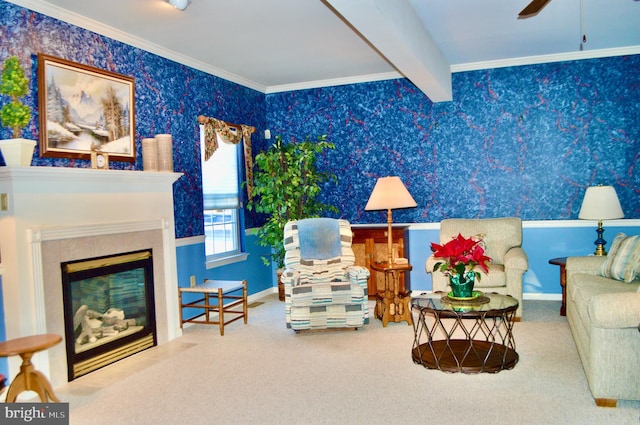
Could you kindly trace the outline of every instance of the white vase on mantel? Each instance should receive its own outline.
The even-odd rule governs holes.
[[[36,142],[32,140],[20,138],[16,138],[12,139],[8,139],[0,140],[0,151],[4,159],[6,166],[20,166],[27,167],[31,165]]]

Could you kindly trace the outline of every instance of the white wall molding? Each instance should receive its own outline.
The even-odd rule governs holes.
[[[44,1],[32,0],[6,0],[6,1],[48,16],[113,39],[185,65],[238,84],[264,93],[268,87],[233,73],[195,59],[191,57],[164,47],[97,21]]]
[[[522,221],[523,228],[552,228],[593,227],[593,228],[597,227],[597,220],[534,220],[532,221]],[[640,227],[640,219],[620,219],[618,220],[605,220],[602,225],[606,227],[616,226],[627,227]],[[410,230],[438,230],[440,227],[440,223],[393,223],[397,226],[408,226]],[[354,225],[354,227],[362,227],[366,225]]]
[[[369,82],[400,78],[404,78],[401,73],[395,72],[354,76],[332,79],[308,81],[290,84],[267,86],[256,82],[159,45],[52,4],[45,1],[33,0],[5,0],[17,5],[113,39],[215,76],[266,94],[274,93]],[[504,60],[469,63],[450,65],[451,73],[516,66],[531,65],[546,63],[640,54],[640,45],[620,48],[592,50],[516,58]]]
[[[630,47],[593,50],[588,50],[555,54],[515,58],[503,60],[490,61],[451,65],[451,72],[460,72],[489,69],[549,63],[610,57],[640,54],[640,46],[628,46]]]

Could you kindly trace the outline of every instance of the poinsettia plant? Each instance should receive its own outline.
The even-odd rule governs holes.
[[[481,278],[480,274],[476,269],[478,266],[485,274],[489,271],[488,266],[492,259],[485,255],[485,251],[482,245],[482,239],[466,238],[460,234],[450,241],[442,245],[431,243],[431,249],[434,253],[434,257],[444,259],[435,264],[433,271],[442,271],[446,276],[458,275],[462,277],[466,276],[468,272],[473,272],[477,281]]]

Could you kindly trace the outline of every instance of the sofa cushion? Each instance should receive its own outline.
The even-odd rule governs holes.
[[[572,298],[578,314],[583,323],[589,323],[590,319],[588,308],[590,301],[593,297],[611,293],[627,293],[631,290],[628,284],[596,275],[586,274],[576,274],[572,280],[572,284],[567,286],[568,291],[567,296]]]
[[[292,288],[291,299],[292,304],[296,306],[324,305],[325,304],[343,304],[362,303],[364,298],[364,289],[360,285],[347,282],[332,282],[330,283],[320,283],[299,285]]]
[[[296,268],[300,273],[300,284],[315,283],[338,282],[345,279],[345,268],[348,267],[344,264],[342,256],[323,260],[307,260],[301,259],[298,266]]]
[[[480,270],[481,279],[475,281],[474,288],[485,288],[506,287],[506,274],[503,265],[497,264],[489,264],[489,272],[490,273],[486,274]]]
[[[567,295],[572,297],[577,302],[583,302],[586,304],[592,296],[608,293],[614,293],[629,292],[634,289],[625,283],[615,280],[596,275],[584,273],[576,273],[572,280],[572,284],[567,286],[568,291]],[[639,284],[637,280],[634,284]]]
[[[330,305],[308,306],[294,306],[291,310],[291,329],[296,330],[319,329],[331,328],[358,327],[367,322],[363,308],[363,304],[328,304]]]
[[[623,281],[628,283],[634,280],[640,271],[640,236],[627,236],[620,232],[614,239],[609,253],[607,259],[600,270],[600,274],[605,277]]]
[[[620,328],[636,328],[640,322],[640,295],[634,292],[629,294],[619,293],[612,293],[602,294],[592,297],[589,303],[588,309],[591,322],[594,327],[601,328],[615,329]]]

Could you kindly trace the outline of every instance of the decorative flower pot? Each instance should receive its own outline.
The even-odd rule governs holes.
[[[36,143],[35,141],[21,138],[17,138],[15,139],[10,139],[0,140],[0,150],[4,159],[6,166],[22,166],[26,167],[31,165],[33,155]]]
[[[453,296],[459,298],[471,298],[473,295],[473,289],[475,281],[475,272],[469,271],[462,276],[458,274],[451,275],[449,276],[450,284]]]

